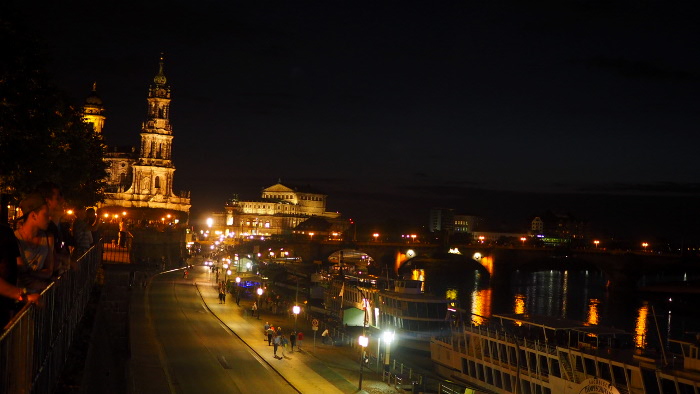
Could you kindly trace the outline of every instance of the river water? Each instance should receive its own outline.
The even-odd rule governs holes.
[[[481,323],[479,316],[488,317],[494,314],[524,313],[571,319],[591,324],[618,328],[634,334],[634,342],[640,347],[647,346],[657,347],[660,341],[665,343],[670,339],[689,339],[700,331],[700,296],[684,296],[639,292],[633,283],[624,290],[611,290],[604,274],[596,271],[557,271],[553,270],[532,272],[520,271],[513,272],[507,280],[492,283],[488,276],[477,271],[451,272],[436,270],[432,272],[428,267],[422,273],[428,291],[438,295],[444,295],[459,302],[459,307],[478,316],[473,318],[475,323]],[[698,279],[687,274],[673,276],[656,275],[642,278],[638,285],[644,285],[654,282]]]

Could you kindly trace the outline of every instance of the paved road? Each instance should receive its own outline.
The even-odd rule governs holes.
[[[297,393],[297,391],[246,344],[208,310],[192,280],[183,280],[181,271],[155,276],[145,296],[145,312],[157,341],[158,353],[168,387],[167,391],[173,393],[206,393],[213,392],[240,393]]]

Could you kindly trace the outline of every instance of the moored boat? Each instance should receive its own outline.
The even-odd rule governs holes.
[[[449,314],[448,307],[452,301],[424,292],[422,280],[388,280],[370,276],[345,276],[333,278],[326,292],[326,308],[330,310],[342,310],[341,315],[344,324],[353,325],[363,325],[362,319],[366,319],[366,327],[378,330],[395,332],[395,345],[425,351],[427,354],[430,350],[430,341],[431,337],[449,332]],[[353,321],[352,316],[359,316]]]
[[[576,321],[538,316],[514,315],[493,315],[480,325],[464,324],[456,328],[448,335],[434,337],[431,341],[431,356],[439,375],[491,393],[565,394],[594,393],[617,394],[676,393],[700,393],[700,362],[697,342],[671,341],[681,352],[647,352],[635,348],[632,335],[618,329],[587,325]]]

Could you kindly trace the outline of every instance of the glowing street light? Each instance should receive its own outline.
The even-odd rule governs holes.
[[[391,343],[394,339],[395,333],[392,331],[385,331],[383,334],[383,338],[386,343],[385,364],[385,370],[389,372],[390,358],[390,347]]]
[[[292,309],[295,319],[294,327],[294,331],[296,331],[297,327],[297,318],[300,312],[300,308],[298,305],[294,305]]]
[[[481,244],[482,243],[483,245],[485,238],[485,236],[481,235],[483,236],[479,236],[478,238]]]
[[[240,285],[241,279],[240,277],[236,277],[235,279],[236,285],[236,303],[239,307],[240,306],[239,301],[240,303]]]
[[[375,243],[376,242],[378,242],[379,233],[378,235],[378,233],[374,233],[373,235]]]
[[[521,237],[520,239],[522,242],[523,247],[525,245],[525,241],[528,239],[525,237]]]
[[[599,240],[594,240],[593,242],[595,246],[595,248],[598,248],[598,246],[600,242]]]
[[[645,252],[646,252],[647,248],[650,245],[646,242],[642,242],[642,246]]]
[[[257,290],[258,298],[258,317],[257,315],[258,320],[260,320],[261,302],[261,297],[263,293],[263,289],[262,288],[258,288]]]
[[[360,335],[358,340],[359,344],[362,348],[361,356],[360,361],[360,367],[359,386],[359,390],[362,390],[363,372],[363,365],[365,361],[365,354],[366,346],[367,348],[369,342],[369,338],[364,335]]]

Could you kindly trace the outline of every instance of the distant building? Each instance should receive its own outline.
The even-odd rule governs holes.
[[[472,215],[461,215],[457,214],[459,215],[454,215],[454,234],[463,234],[472,233],[479,230],[481,219],[480,217]]]
[[[586,235],[586,223],[579,219],[568,213],[555,213],[551,211],[547,211],[537,216],[531,218],[530,223],[530,235],[540,238],[547,244],[559,244],[574,239],[583,239]]]
[[[435,233],[452,234],[455,228],[455,215],[453,209],[443,208],[436,208],[430,208],[429,231]]]
[[[161,57],[158,71],[148,92],[146,121],[142,124],[140,147],[109,147],[105,159],[108,164],[106,198],[99,206],[102,211],[115,207],[120,211],[124,208],[160,209],[156,216],[172,211],[172,217],[188,216],[191,205],[189,192],[175,193],[173,189],[175,167],[172,161],[172,149],[173,133],[169,118],[170,114],[171,91],[163,71],[163,58]],[[104,106],[96,91],[96,83],[84,106],[84,120],[98,132],[102,132],[105,123]]]
[[[242,201],[235,198],[226,203],[225,211],[224,236],[231,238],[250,238],[288,236],[295,234],[303,234],[314,233],[319,239],[329,237],[335,232],[344,232],[350,224],[342,218],[339,213],[326,211],[326,203],[327,195],[314,190],[309,187],[289,186],[278,183],[262,190],[260,199],[249,201]],[[305,222],[312,217],[316,219],[302,227],[301,225]]]

